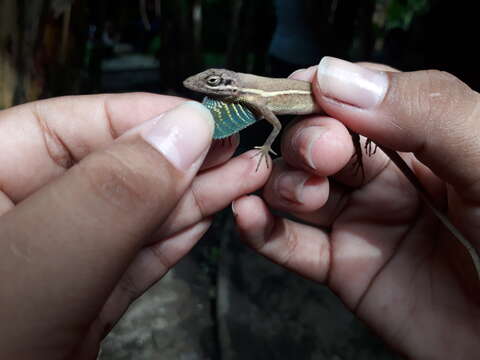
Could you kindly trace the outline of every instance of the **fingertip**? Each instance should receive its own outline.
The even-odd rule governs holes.
[[[266,216],[269,212],[267,207],[263,200],[257,195],[246,195],[237,199],[232,202],[232,210],[235,217],[237,221],[237,225],[244,229],[247,229],[253,226],[253,227],[257,228],[265,223]]]
[[[215,123],[212,115],[209,109],[202,104],[196,101],[187,101],[180,106],[189,107],[197,113],[202,119],[208,123],[210,134],[213,135]]]
[[[232,210],[234,214],[236,225],[242,240],[252,247],[257,249],[262,247],[266,240],[269,229],[273,224],[273,217],[265,203],[261,198],[255,195],[250,195],[248,196],[244,196],[232,202]]]
[[[302,77],[306,70],[305,68],[301,68],[301,69],[296,70],[289,75],[288,78],[293,79],[297,79],[297,77]]]
[[[304,170],[312,174],[319,176],[329,176],[334,174],[344,167],[353,153],[353,148],[350,134],[343,124],[336,120],[328,117],[310,116],[299,121],[288,129],[282,141],[282,154],[284,159],[291,167]]]
[[[264,188],[263,194],[266,202],[272,207],[279,210],[294,213],[305,213],[314,211],[322,207],[326,202],[328,198],[329,187],[328,180],[324,177],[319,177],[304,171],[294,169],[288,166],[283,162],[278,161],[275,165],[274,171],[267,184]]]
[[[214,122],[210,111],[200,104],[193,101],[188,101],[180,105],[159,117],[154,122],[151,127],[140,133],[144,140],[160,153],[176,168],[182,171],[187,171],[198,161],[200,157],[204,156],[212,138],[214,126]]]
[[[312,67],[297,70],[290,74],[288,78],[296,80],[306,81],[311,82],[315,77],[316,70],[316,66],[310,66]]]

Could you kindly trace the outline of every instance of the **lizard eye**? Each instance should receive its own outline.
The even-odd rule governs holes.
[[[207,79],[207,81],[208,85],[213,86],[218,86],[221,82],[221,78],[218,76],[212,76]]]

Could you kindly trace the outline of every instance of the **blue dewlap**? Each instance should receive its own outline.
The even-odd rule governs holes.
[[[213,98],[205,97],[203,100],[202,104],[208,108],[212,114],[215,122],[215,128],[213,138],[218,139],[225,138],[238,132],[256,122],[257,120],[254,114],[244,105],[237,103],[224,102]]]

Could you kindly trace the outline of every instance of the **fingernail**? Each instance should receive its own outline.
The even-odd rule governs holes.
[[[283,173],[276,179],[275,188],[278,194],[285,200],[289,202],[302,203],[304,202],[304,191],[305,184],[311,176],[301,171],[289,171]]]
[[[323,94],[340,102],[355,106],[364,109],[371,109],[380,103],[383,99],[388,88],[388,78],[385,72],[368,69],[359,65],[335,58],[329,57],[324,57],[318,66],[317,73],[317,79],[319,87]]]
[[[314,156],[315,152],[314,149],[319,140],[325,136],[328,130],[322,127],[318,126],[309,126],[299,131],[295,136],[293,140],[293,145],[306,161],[309,167],[315,170],[318,168],[317,164],[315,163],[316,157]]]
[[[160,152],[169,161],[178,169],[184,171],[188,170],[205,151],[210,144],[213,133],[214,125],[210,112],[204,106],[196,102],[190,101],[182,104],[166,113],[162,116],[156,119],[155,124],[142,133],[142,137],[152,146]]]

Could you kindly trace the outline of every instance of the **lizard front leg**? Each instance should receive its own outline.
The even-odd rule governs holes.
[[[265,142],[262,146],[257,146],[254,148],[259,150],[255,156],[260,156],[257,165],[256,170],[257,172],[263,159],[265,159],[266,164],[267,168],[269,167],[268,154],[271,153],[277,155],[271,148],[273,143],[279,134],[282,128],[281,123],[277,117],[268,107],[264,106],[260,106],[256,104],[250,104],[252,108],[273,126],[273,130],[272,131]]]

